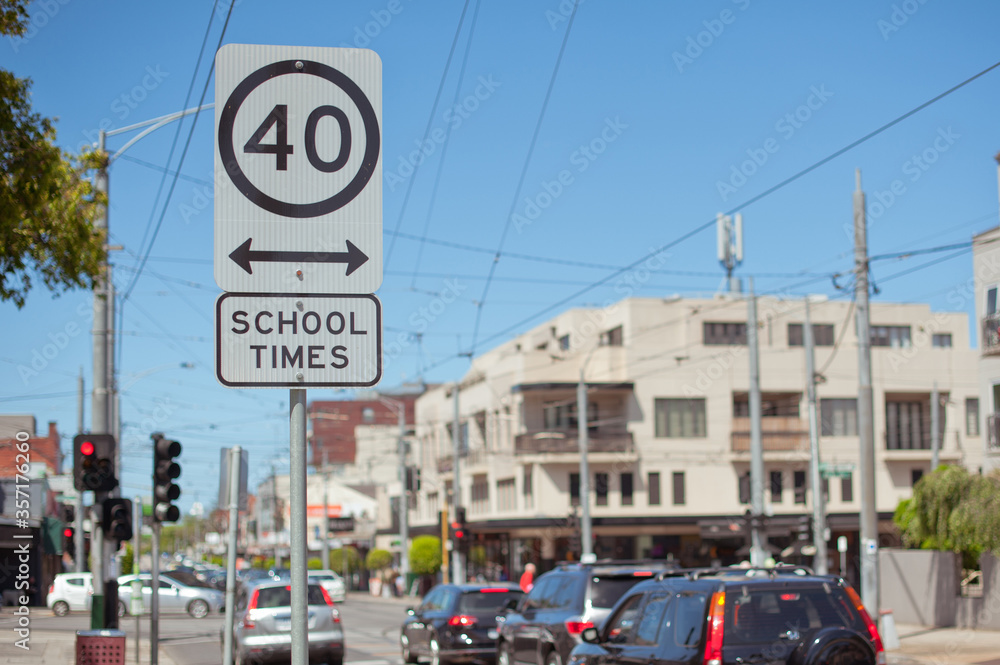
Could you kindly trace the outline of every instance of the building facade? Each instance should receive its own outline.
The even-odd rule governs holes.
[[[459,489],[473,541],[468,551],[468,574],[512,578],[529,560],[546,566],[579,555],[580,465],[577,389],[582,377],[586,385],[590,514],[597,557],[673,559],[686,566],[745,560],[750,458],[748,303],[740,294],[709,299],[627,299],[601,309],[573,309],[480,356],[458,385]],[[893,543],[892,512],[932,464],[932,393],[938,395],[939,462],[979,467],[984,455],[978,406],[977,353],[970,347],[966,315],[931,311],[926,305],[872,304],[871,321],[877,504],[882,544]],[[802,300],[759,298],[757,304],[767,536],[776,559],[794,543],[793,527],[811,512],[814,490],[809,485],[810,458]],[[832,572],[840,572],[836,545],[839,535],[847,537],[849,563],[857,559],[860,482],[858,475],[858,343],[852,303],[815,299],[810,306],[815,341],[820,445]],[[411,512],[411,533],[436,531],[438,516],[454,487],[455,385],[430,388],[416,403],[416,447],[423,481]]]
[[[1000,286],[1000,226],[975,236],[973,240],[973,253],[974,289],[964,289],[956,291],[955,298],[963,301],[970,296],[970,290],[974,293],[980,354],[979,365],[979,377],[980,381],[978,403],[981,408],[978,425],[983,433],[984,466],[987,471],[1000,467],[1000,312],[998,308],[998,290]]]

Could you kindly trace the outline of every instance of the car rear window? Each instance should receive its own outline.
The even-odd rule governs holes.
[[[311,579],[322,581],[331,581],[337,579],[333,575],[327,574],[315,574],[311,573],[307,575]]]
[[[282,607],[289,607],[291,603],[291,592],[290,587],[277,586],[279,587],[263,587],[258,590],[258,594],[256,607],[262,609]],[[325,605],[326,603],[321,587],[314,585],[308,585],[307,605]]]
[[[462,613],[494,612],[505,606],[510,599],[518,599],[523,595],[519,590],[506,590],[500,591],[470,591],[462,594],[459,600],[458,611]]]
[[[789,631],[802,632],[827,626],[843,626],[865,634],[865,628],[860,617],[851,609],[848,599],[840,588],[826,588],[821,587],[792,587],[759,589],[731,588],[726,591],[726,606],[724,645],[754,644],[774,641]]]
[[[591,581],[590,599],[592,607],[606,609],[613,607],[618,600],[632,587],[641,581],[649,578],[629,575],[627,576],[592,576]]]

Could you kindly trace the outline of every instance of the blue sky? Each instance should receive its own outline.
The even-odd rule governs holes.
[[[371,47],[383,62],[384,281],[380,289],[386,349],[395,341],[379,389],[390,390],[407,380],[452,381],[468,368],[467,352],[477,354],[565,308],[616,300],[616,277],[586,289],[662,246],[663,267],[635,295],[711,295],[723,282],[711,222],[719,211],[739,210],[744,217],[745,259],[737,274],[755,277],[758,292],[818,293],[841,298],[828,275],[852,268],[851,196],[858,167],[868,196],[871,255],[959,243],[997,224],[996,154],[1000,148],[1000,68],[988,73],[765,197],[760,194],[1000,61],[995,32],[1000,10],[996,3],[923,1],[811,3],[716,0],[708,3],[582,1],[568,31],[571,1],[380,0],[282,3],[236,0],[222,43]],[[170,177],[154,207],[178,124],[168,125],[133,145],[110,169],[110,224],[118,293],[127,291],[143,254],[150,256],[122,308],[120,369],[126,496],[149,492],[150,432],[163,430],[184,444],[181,506],[216,500],[218,447],[239,444],[250,448],[253,483],[288,465],[287,391],[226,389],[215,381],[213,304],[220,291],[213,279],[213,114],[200,116],[170,202],[163,210]],[[32,79],[34,108],[57,121],[58,142],[71,152],[96,139],[96,129],[124,127],[198,103],[229,6],[207,2],[148,3],[34,2],[27,38],[0,43],[0,66]],[[0,410],[59,422],[66,452],[76,425],[76,378],[81,368],[91,389],[90,294],[72,291],[57,298],[37,289],[22,310],[3,303]],[[971,311],[969,251],[875,263],[876,302],[928,302],[934,309]],[[429,130],[444,136],[414,170],[414,152]],[[175,169],[192,123],[182,126],[170,168]],[[332,389],[312,389],[310,400],[346,396]],[[109,149],[121,148],[132,134],[110,138]],[[147,240],[162,213],[163,221],[151,250]],[[208,25],[206,56],[194,69]],[[487,288],[487,279],[498,248],[502,254]]]

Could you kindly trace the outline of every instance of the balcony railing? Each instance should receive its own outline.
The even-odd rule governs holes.
[[[807,423],[799,417],[762,417],[761,422],[762,446],[764,451],[800,451],[805,452],[809,450],[809,435]],[[750,417],[733,417],[731,437],[733,452],[750,452]]]
[[[554,453],[579,453],[578,431],[574,429],[550,429],[522,434],[515,436],[515,455]],[[626,430],[599,430],[588,433],[588,451],[594,453],[608,452],[613,453],[632,452],[634,447],[632,433]]]
[[[981,325],[982,353],[989,355],[1000,354],[1000,313],[996,313],[987,316],[982,319]]]

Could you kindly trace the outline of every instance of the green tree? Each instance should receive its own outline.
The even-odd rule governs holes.
[[[380,571],[390,567],[393,559],[392,555],[389,551],[382,549],[373,549],[368,552],[365,561],[366,568],[371,571]]]
[[[362,569],[362,562],[361,557],[356,548],[346,548],[347,565],[349,573],[357,572]],[[344,571],[344,555],[345,550],[343,548],[330,551],[330,565],[333,570],[339,573]]]
[[[106,258],[104,233],[93,225],[104,201],[85,177],[87,169],[96,167],[107,156],[89,153],[75,159],[54,145],[56,134],[53,122],[32,110],[30,100],[31,79],[21,79],[6,70],[0,70],[0,223],[0,301],[13,301],[18,308],[22,307],[32,286],[32,276],[38,276],[51,291],[77,287],[92,288]],[[24,34],[28,20],[25,0],[0,0],[0,34],[19,37]]]
[[[442,563],[441,541],[437,536],[425,535],[413,539],[410,549],[409,561],[412,572],[419,575],[434,575],[440,570]]]
[[[964,568],[977,568],[979,556],[986,551],[1000,552],[1000,476],[971,474],[963,467],[944,465],[924,477],[915,485],[912,498],[900,502],[894,514],[894,522],[900,530],[905,544],[911,547],[953,551],[962,555]]]

